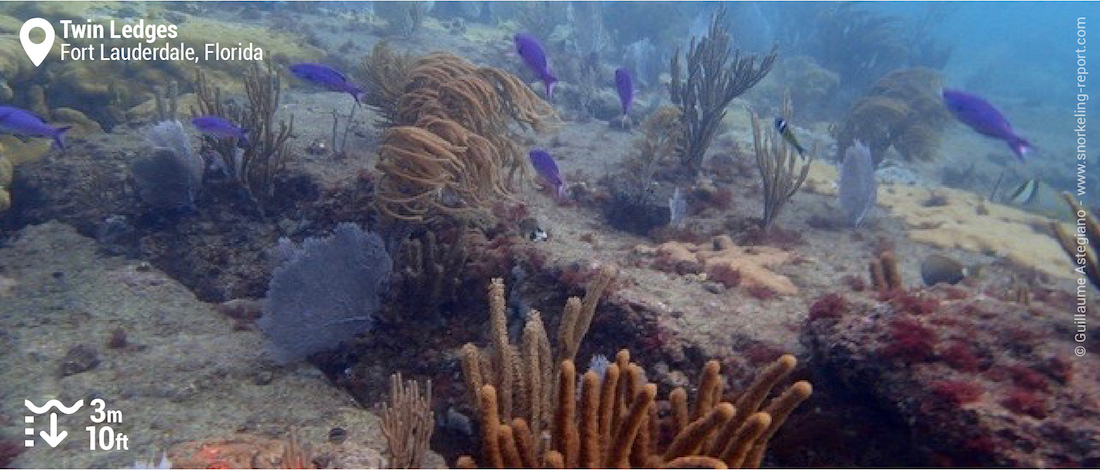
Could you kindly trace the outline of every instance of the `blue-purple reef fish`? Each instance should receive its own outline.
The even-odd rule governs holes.
[[[205,135],[219,139],[237,139],[238,147],[248,147],[247,131],[241,128],[230,120],[217,116],[207,115],[193,118],[192,121],[193,126]]]
[[[632,108],[633,99],[634,93],[633,76],[629,69],[625,68],[619,68],[615,70],[615,84],[620,100],[623,115],[628,116]]]
[[[1000,111],[987,101],[981,98],[961,91],[944,89],[942,93],[946,106],[955,116],[959,120],[981,134],[1005,141],[1021,161],[1025,161],[1027,154],[1033,150],[1031,144],[1025,139],[1016,135],[1008,121]]]
[[[289,68],[292,74],[301,79],[321,86],[331,91],[350,93],[358,104],[361,98],[365,95],[365,91],[358,85],[351,81],[342,73],[333,68],[323,64],[309,63],[290,64]]]
[[[530,68],[545,85],[547,99],[552,99],[553,95],[553,87],[558,80],[549,70],[546,55],[544,49],[536,38],[528,34],[522,33],[518,33],[514,35],[514,42],[518,53],[527,67]]]
[[[805,156],[805,149],[800,144],[794,134],[787,121],[780,117],[776,117],[774,123],[775,127],[777,131],[790,145],[796,149],[800,156]]]
[[[0,129],[7,133],[15,134],[30,137],[37,137],[52,138],[56,147],[64,150],[63,136],[72,126],[55,127],[50,125],[30,111],[14,107],[0,106]]]
[[[556,194],[559,199],[565,199],[565,184],[555,160],[550,154],[542,150],[534,149],[529,154],[531,162],[538,175],[548,184],[552,185],[555,189]]]

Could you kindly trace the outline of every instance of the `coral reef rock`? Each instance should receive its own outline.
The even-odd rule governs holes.
[[[1058,278],[1067,278],[1073,275],[1072,266],[1065,262],[1063,252],[1048,230],[1049,219],[1009,206],[989,202],[983,197],[970,192],[946,188],[931,189],[904,185],[888,185],[879,192],[879,203],[888,208],[891,214],[902,219],[908,227],[910,239],[942,248],[957,248],[969,251],[1003,256],[1016,263]]]
[[[790,278],[772,271],[771,268],[788,263],[793,258],[791,253],[777,248],[766,246],[757,246],[745,247],[737,246],[729,236],[723,235],[714,238],[709,242],[698,245],[678,242],[667,242],[655,247],[639,246],[635,248],[635,253],[655,255],[654,266],[663,270],[682,273],[705,273],[707,278],[731,287],[738,285],[749,287],[763,287],[781,295],[797,295],[799,291]]]
[[[1100,465],[1100,357],[1091,351],[1083,357],[1074,356],[1076,343],[1068,324],[1066,299],[1035,302],[1028,306],[970,293],[954,287],[940,287],[920,292],[895,291],[888,303],[872,305],[857,302],[854,307],[811,316],[802,339],[812,349],[813,361],[821,372],[832,376],[857,396],[865,396],[909,429],[896,431],[911,438],[911,447],[927,460],[915,466],[980,467],[1088,467]],[[1096,349],[1095,338],[1084,346]]]
[[[0,350],[0,395],[19,398],[0,403],[0,416],[14,417],[26,415],[23,398],[40,405],[53,398],[67,405],[85,399],[85,409],[58,421],[70,436],[57,447],[34,446],[10,463],[15,467],[46,467],[122,468],[167,449],[170,460],[196,464],[185,456],[186,442],[254,441],[238,432],[286,442],[289,427],[297,427],[301,442],[318,459],[349,467],[376,467],[383,464],[377,457],[386,446],[376,418],[327,381],[320,372],[307,364],[275,369],[264,351],[264,340],[259,331],[235,329],[233,320],[200,301],[180,284],[160,272],[134,260],[97,255],[96,241],[81,236],[68,226],[54,222],[22,229],[16,240],[0,250],[0,271],[19,281],[0,305],[0,327],[6,346]],[[92,409],[88,399],[103,398],[108,409],[122,411],[122,422],[112,427],[129,436],[128,451],[89,451],[85,430]],[[74,348],[96,348],[98,365],[70,376],[59,373],[56,365]],[[23,435],[23,419],[0,420],[0,435]],[[347,431],[348,438],[337,450],[325,441],[329,431],[337,426]],[[106,347],[118,329],[124,330],[127,344],[117,348]]]

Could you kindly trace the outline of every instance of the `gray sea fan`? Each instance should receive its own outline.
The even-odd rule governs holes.
[[[202,173],[204,169],[203,160],[194,153],[189,137],[180,121],[176,120],[159,122],[148,130],[147,136],[154,148],[159,148],[169,149],[183,160],[194,178],[201,179]]]
[[[203,158],[194,153],[189,138],[180,122],[172,120],[159,123],[148,130],[147,136],[153,148],[152,155],[136,161],[131,165],[131,171],[139,197],[147,204],[155,208],[168,210],[193,207],[196,198],[201,188],[204,168]]]
[[[875,205],[877,197],[877,182],[875,176],[875,166],[868,146],[857,140],[854,145],[846,149],[843,161],[840,166],[839,193],[840,203],[847,213],[849,223],[854,227],[859,227],[866,216],[871,212]]]
[[[392,269],[392,261],[379,234],[364,231],[354,224],[344,223],[337,226],[330,237],[310,238],[297,248],[281,241],[277,255],[285,260],[275,271],[270,282],[263,314],[257,324],[270,340],[270,348],[276,361],[284,363],[330,349],[370,328],[381,305],[380,296],[386,288]]]

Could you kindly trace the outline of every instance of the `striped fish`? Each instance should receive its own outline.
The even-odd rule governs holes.
[[[1039,180],[1035,179],[1029,179],[1020,184],[1009,196],[1009,202],[1018,205],[1026,205],[1034,203],[1038,198],[1039,191],[1041,184]]]

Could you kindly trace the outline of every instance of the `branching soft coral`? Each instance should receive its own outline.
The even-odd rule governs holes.
[[[393,122],[397,99],[404,93],[413,60],[410,55],[397,53],[392,50],[385,41],[379,41],[373,48],[371,54],[365,57],[356,72],[358,78],[370,91],[365,98],[365,102],[369,105],[379,109],[382,115],[389,121]]]
[[[707,35],[697,40],[694,36],[682,60],[679,49],[674,53],[670,65],[671,80],[669,89],[672,101],[679,109],[683,132],[679,149],[681,163],[694,174],[700,170],[706,153],[731,101],[753,87],[769,73],[777,58],[775,49],[762,56],[744,54],[739,50],[732,54],[730,33],[725,26],[725,7],[720,7],[712,18]],[[681,68],[681,61],[685,63],[685,68]]]
[[[755,112],[750,114],[752,125],[756,164],[762,180],[764,203],[764,212],[761,224],[761,229],[770,230],[781,211],[797,192],[808,176],[813,156],[817,151],[816,145],[807,159],[797,155],[791,145],[787,144],[771,125],[762,125]],[[791,106],[789,97],[784,98],[784,115],[791,116]]]
[[[693,404],[684,388],[676,388],[667,396],[672,413],[667,419],[659,418],[656,405],[657,385],[647,382],[644,370],[623,349],[600,371],[590,370],[579,378],[574,361],[578,347],[592,319],[601,294],[611,282],[612,271],[605,269],[595,279],[584,299],[572,298],[567,302],[553,359],[550,363],[551,348],[538,311],[529,313],[520,345],[508,344],[503,284],[496,279],[489,288],[493,347],[484,351],[468,343],[463,349],[463,370],[471,405],[477,412],[481,434],[481,461],[462,455],[455,464],[459,468],[491,467],[496,468],[733,468],[754,468],[760,466],[767,444],[792,411],[813,393],[810,383],[799,380],[765,404],[770,393],[790,375],[797,363],[795,357],[785,354],[766,367],[735,400],[723,401],[724,380],[718,360],[705,363]],[[541,438],[548,428],[549,440]]]
[[[293,115],[288,122],[281,120],[276,124],[275,115],[279,108],[281,93],[281,84],[278,74],[273,71],[270,65],[265,69],[253,65],[244,77],[247,104],[243,106],[229,99],[223,99],[221,89],[210,85],[201,70],[196,74],[196,84],[198,109],[192,109],[192,115],[216,115],[231,120],[250,132],[249,140],[251,144],[240,150],[235,139],[218,139],[208,136],[204,136],[204,144],[220,154],[224,168],[255,204],[262,209],[262,203],[274,197],[274,185],[276,172],[281,171],[292,154],[286,150],[286,142],[293,133]]]
[[[511,125],[536,130],[542,129],[544,120],[554,115],[552,109],[516,77],[496,69],[476,66],[462,58],[447,53],[437,52],[418,58],[406,73],[400,73],[406,83],[404,92],[392,100],[393,110],[387,111],[393,126],[385,132],[377,166],[382,174],[376,189],[377,207],[384,214],[394,219],[417,223],[430,223],[446,218],[470,222],[487,216],[494,202],[510,194],[509,185],[519,175],[526,175],[528,166]]]
[[[704,367],[694,402],[689,404],[686,389],[676,388],[667,396],[672,412],[664,422],[658,417],[656,404],[657,386],[645,380],[644,369],[630,361],[630,354],[623,349],[601,373],[591,370],[581,376],[579,390],[576,367],[571,360],[562,361],[557,375],[549,442],[538,439],[524,419],[510,419],[497,413],[497,390],[491,385],[482,386],[478,391],[482,436],[482,464],[492,468],[755,468],[760,467],[767,444],[792,411],[812,394],[812,386],[806,381],[797,381],[763,407],[770,392],[791,373],[797,362],[793,356],[784,355],[767,367],[733,403],[722,400],[725,383],[717,360],[708,361]],[[477,464],[472,457],[462,456],[457,463],[458,468],[476,468]]]

